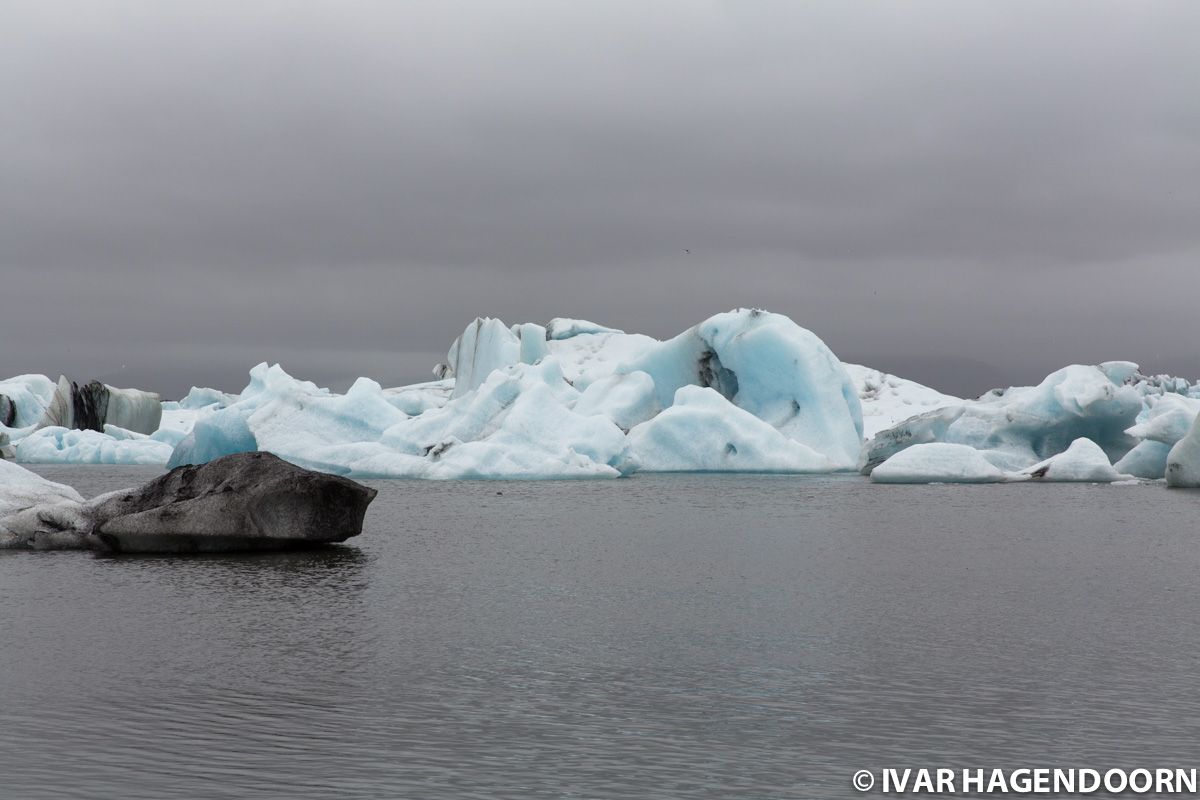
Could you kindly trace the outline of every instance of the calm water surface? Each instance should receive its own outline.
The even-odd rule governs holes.
[[[852,797],[851,773],[884,767],[1198,767],[1200,757],[1200,494],[1151,486],[876,487],[854,477],[645,476],[610,482],[492,483],[381,482],[362,537],[335,549],[279,555],[99,559],[84,553],[0,553],[0,798],[52,798],[807,798]],[[37,470],[91,494],[140,482],[158,473],[141,468],[44,468]]]

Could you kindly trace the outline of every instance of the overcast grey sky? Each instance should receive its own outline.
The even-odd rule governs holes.
[[[1034,380],[1063,364],[1127,357],[1150,371],[1200,376],[1200,2],[775,2],[764,0],[425,2],[0,2],[0,374],[38,371],[180,394],[193,384],[240,390],[250,365],[277,360],[295,375],[338,387],[364,373],[388,385],[424,379],[460,330],[478,314],[516,322],[572,315],[665,338],[721,310],[749,304],[784,313],[819,334],[844,360],[865,362],[960,394]]]

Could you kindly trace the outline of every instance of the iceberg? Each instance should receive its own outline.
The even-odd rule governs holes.
[[[988,460],[1005,471],[1017,472],[1064,451],[1078,438],[1089,439],[1100,447],[1109,459],[1122,458],[1138,441],[1127,433],[1143,410],[1143,396],[1135,387],[1113,379],[1125,379],[1125,370],[1115,367],[1129,362],[1111,362],[1100,366],[1070,365],[1051,374],[1037,386],[995,390],[974,401],[967,401],[913,417],[877,434],[864,446],[859,461],[861,471],[868,475],[876,466],[911,445],[933,442],[963,444],[981,451]]]
[[[127,465],[161,465],[167,462],[173,450],[173,443],[107,424],[104,431],[70,429],[59,426],[40,428],[21,439],[15,446],[16,461],[28,463],[57,463]]]
[[[709,387],[736,406],[771,425],[785,437],[827,457],[833,469],[854,469],[862,442],[863,421],[859,396],[846,370],[828,347],[815,335],[784,316],[758,310],[742,309],[715,316],[672,339],[653,346],[617,370],[621,373],[643,371],[653,378],[660,403],[665,409],[672,404],[679,389],[691,385]]]
[[[0,384],[0,453],[28,462],[184,465],[248,451],[267,450],[301,466],[349,476],[436,478],[551,478],[616,477],[638,471],[827,472],[858,468],[867,475],[886,464],[879,481],[931,481],[1074,480],[1156,479],[1184,469],[1187,458],[1171,459],[1200,413],[1200,386],[1172,376],[1146,376],[1129,361],[1067,366],[1033,386],[992,390],[976,400],[961,399],[865,366],[841,363],[819,337],[784,316],[760,310],[740,309],[716,315],[664,342],[580,319],[555,318],[545,325],[478,317],[455,339],[433,381],[389,388],[362,377],[343,395],[292,377],[278,365],[258,364],[240,395],[195,386],[182,400],[163,403],[150,393],[25,375]]]
[[[478,318],[454,341],[438,381],[385,390],[363,378],[343,396],[293,378],[277,366],[258,365],[251,373],[251,382],[235,401],[202,407],[171,455],[169,466],[197,463],[244,450],[267,450],[299,465],[345,475],[373,477],[467,478],[545,478],[612,477],[633,473],[645,461],[655,469],[813,472],[853,468],[861,443],[861,410],[854,385],[838,360],[817,337],[781,315],[743,309],[715,316],[667,343],[580,320],[553,320],[547,327],[528,322],[509,327],[498,319]],[[681,448],[673,458],[665,450],[672,440]]]
[[[967,445],[937,442],[916,444],[897,453],[883,462],[871,471],[871,480],[880,483],[990,483],[1009,481],[1012,477],[991,463],[976,449]]]
[[[82,386],[60,375],[55,392],[37,427],[61,427],[71,429],[102,431],[105,424],[111,424],[147,435],[153,433],[159,426],[162,412],[161,397],[156,394],[135,389],[121,389],[93,381]]]
[[[199,467],[187,467],[164,474],[140,487],[113,491],[85,501],[73,488],[47,480],[11,462],[0,462],[0,549],[92,549],[105,553],[184,553],[279,549],[342,541],[360,534],[365,510],[378,492],[343,478],[307,471],[264,453],[246,453],[215,460]]]
[[[414,416],[406,415],[374,381],[361,377],[344,396],[288,376],[278,365],[259,364],[251,372],[251,381],[237,402],[198,418],[190,436],[182,441],[170,458],[170,465],[202,463],[225,454],[264,449],[300,466],[338,474],[365,477],[464,478],[552,478],[617,477],[637,469],[623,431],[605,416],[582,416],[571,409],[581,394],[567,383],[556,360],[548,356],[535,365],[518,364],[492,371],[478,388]]]
[[[1200,415],[1194,421],[1188,433],[1173,446],[1168,456],[1165,474],[1167,486],[1178,488],[1200,488]]]
[[[669,408],[630,431],[629,440],[641,463],[642,472],[770,472],[789,473],[832,472],[837,467],[829,458],[807,446],[788,438],[775,427],[733,404],[713,388],[688,385],[678,388]]]
[[[1047,481],[1063,481],[1108,483],[1129,480],[1134,476],[1121,473],[1113,467],[1104,451],[1095,443],[1086,438],[1079,438],[1072,442],[1066,451],[1055,455],[1023,471],[1029,478]]]

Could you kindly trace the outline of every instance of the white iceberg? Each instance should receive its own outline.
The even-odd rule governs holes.
[[[1108,483],[1129,480],[1134,476],[1121,473],[1113,467],[1104,451],[1094,442],[1086,438],[1078,438],[1065,451],[1055,455],[1023,471],[1021,474],[1044,481]]]
[[[835,471],[836,466],[829,458],[805,445],[785,437],[778,429],[733,404],[714,389],[688,385],[677,389],[672,405],[650,420],[635,427],[629,432],[629,441],[641,464],[642,471],[717,472],[769,472],[798,473]]]
[[[993,483],[1011,480],[1011,476],[991,463],[976,449],[967,445],[935,442],[917,444],[898,452],[873,469],[870,480],[880,483]]]

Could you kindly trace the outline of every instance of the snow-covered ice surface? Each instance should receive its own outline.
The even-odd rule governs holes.
[[[922,384],[857,364],[846,363],[842,364],[853,382],[861,403],[865,438],[869,440],[879,432],[888,429],[909,418],[926,412],[964,403],[962,398],[944,394]]]
[[[666,341],[577,319],[557,318],[545,325],[480,318],[467,325],[435,372],[437,380],[389,389],[362,377],[343,395],[292,377],[277,365],[259,364],[241,394],[195,387],[181,400],[162,403],[158,428],[147,436],[109,424],[102,433],[50,425],[47,411],[56,401],[56,383],[43,375],[24,375],[0,383],[0,415],[13,424],[0,427],[0,450],[26,462],[180,465],[247,450],[270,450],[302,466],[358,477],[472,478],[612,478],[640,471],[821,472],[858,469],[867,474],[886,463],[878,481],[1060,480],[1161,479],[1172,470],[1176,481],[1191,480],[1189,446],[1182,444],[1200,413],[1200,386],[1178,377],[1142,375],[1131,361],[1065,367],[1035,386],[1004,388],[970,401],[865,366],[842,363],[816,335],[782,315],[741,308],[712,317]]]

